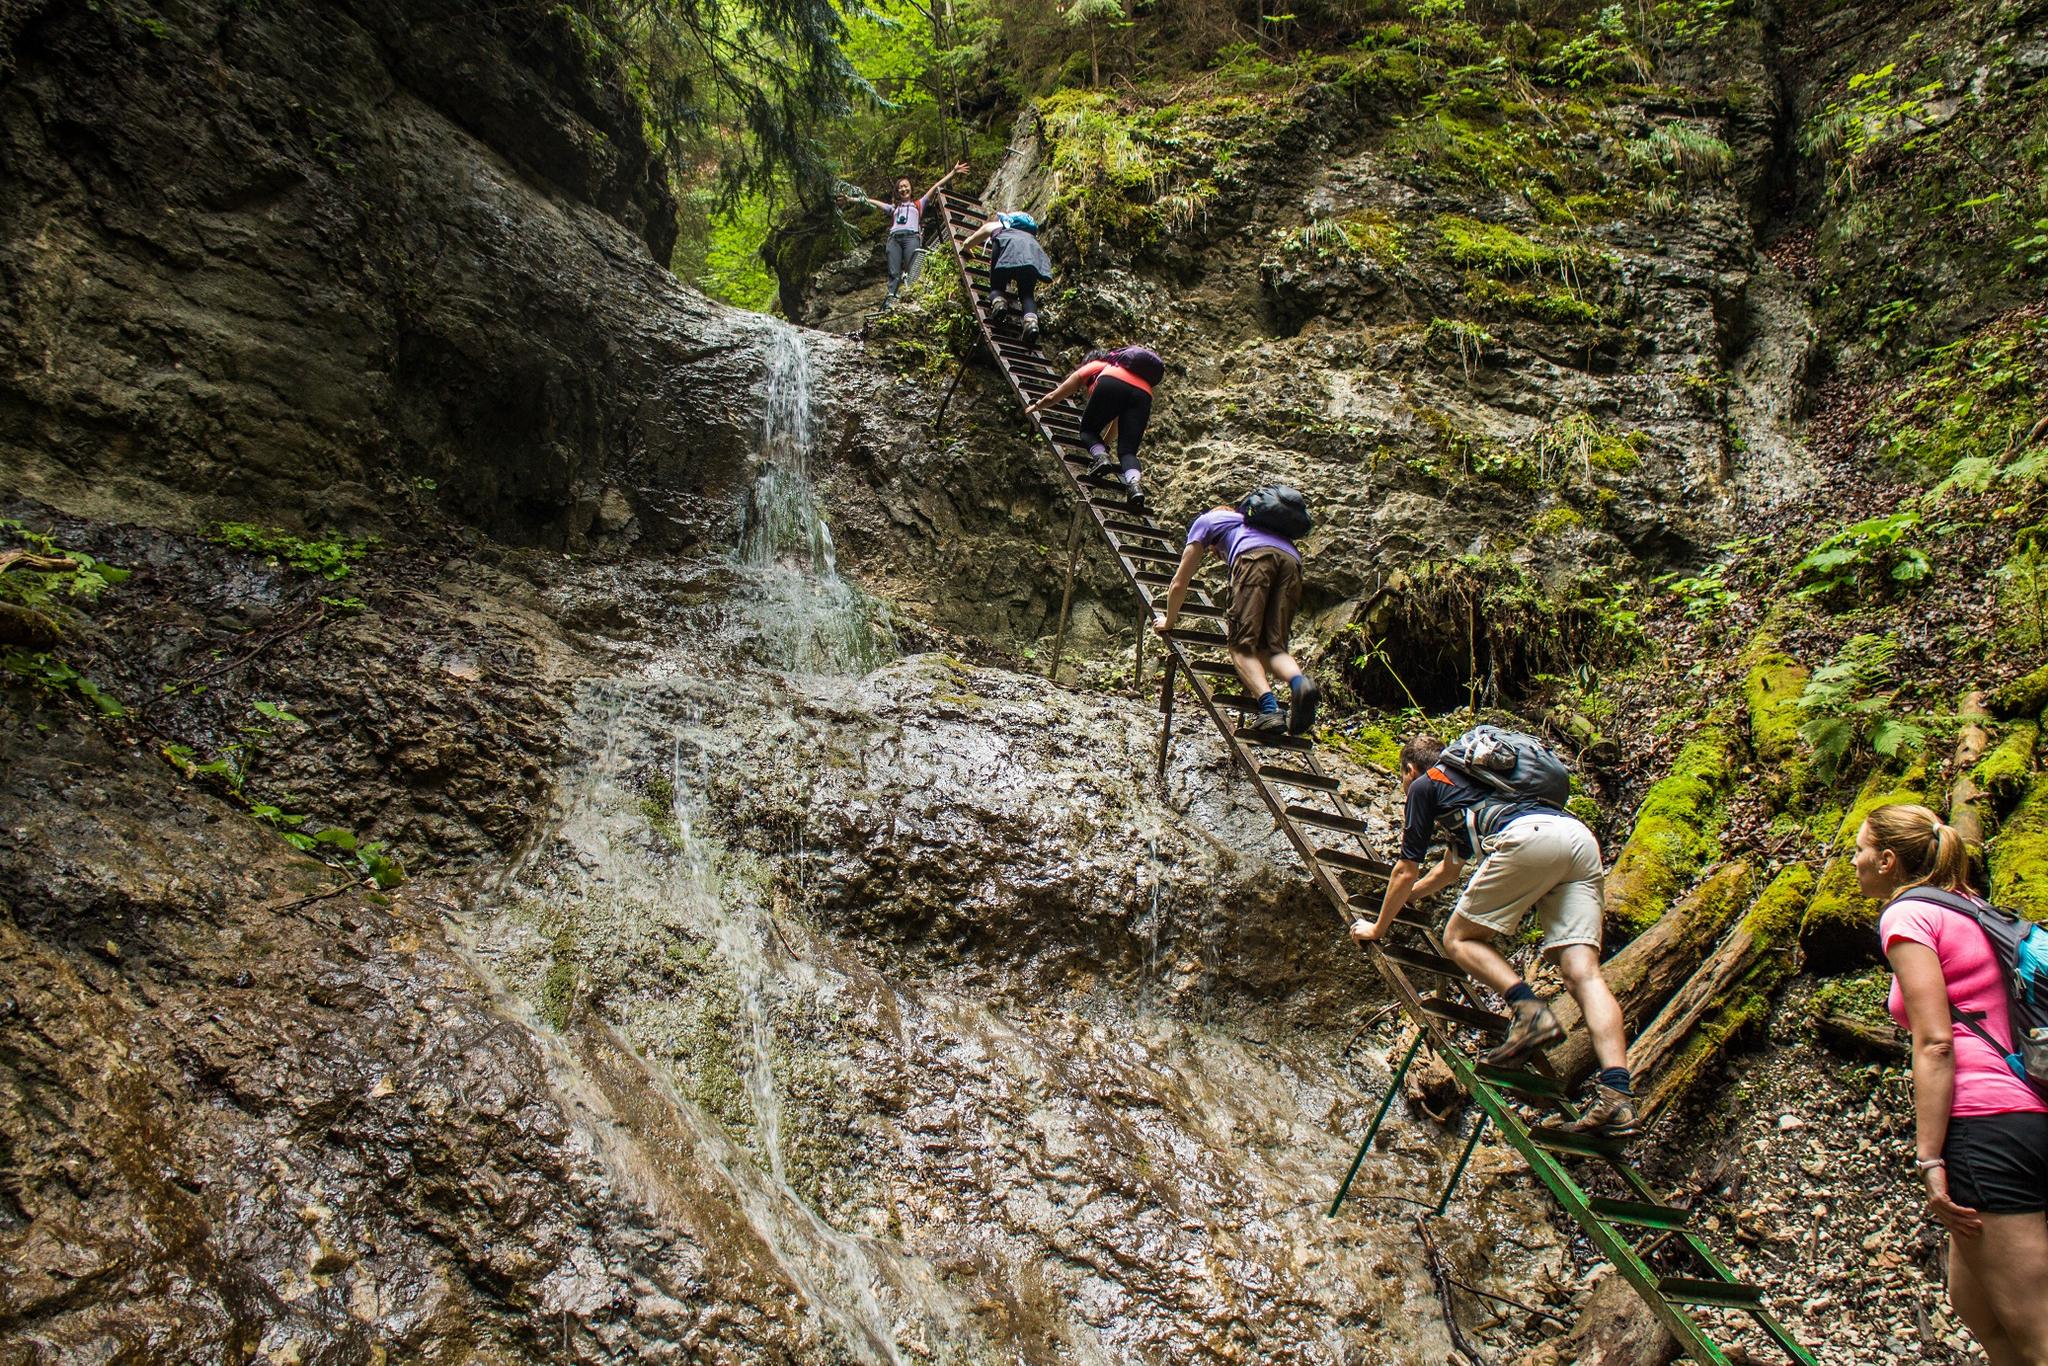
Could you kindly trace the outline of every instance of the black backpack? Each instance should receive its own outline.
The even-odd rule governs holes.
[[[1305,535],[1314,527],[1304,496],[1299,490],[1285,484],[1276,484],[1260,488],[1246,495],[1237,505],[1247,524],[1291,540]]]
[[[1951,1017],[1992,1047],[2005,1061],[2014,1074],[2048,1099],[2048,929],[1976,898],[1944,890],[1920,887],[1908,889],[1897,898],[1927,900],[1970,917],[1984,932],[2000,968],[2014,1037],[2009,1045],[1996,1040],[1983,1026],[1984,1012],[1963,1012],[1951,1002]]]
[[[1539,738],[1486,724],[1470,729],[1444,748],[1439,763],[1500,794],[1499,798],[1479,804],[1466,812],[1467,824],[1474,841],[1494,833],[1493,823],[1513,801],[1530,800],[1563,811],[1570,794],[1570,773],[1564,764]]]

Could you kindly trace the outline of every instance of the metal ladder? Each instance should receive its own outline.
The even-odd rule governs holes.
[[[1411,905],[1394,921],[1400,940],[1364,946],[1419,1032],[1394,1076],[1330,1209],[1335,1218],[1411,1063],[1426,1042],[1481,1112],[1436,1210],[1440,1215],[1488,1124],[1511,1146],[1603,1257],[1616,1266],[1694,1362],[1726,1366],[1732,1361],[1694,1311],[1702,1308],[1745,1313],[1794,1363],[1819,1363],[1765,1307],[1762,1289],[1739,1281],[1692,1224],[1690,1211],[1663,1203],[1649,1181],[1623,1158],[1625,1144],[1574,1133],[1562,1126],[1578,1115],[1566,1088],[1544,1065],[1496,1068],[1477,1060],[1488,1041],[1503,1036],[1508,1022],[1445,952],[1428,911]],[[1177,629],[1167,634],[1158,763],[1163,772],[1181,675],[1342,922],[1374,916],[1391,866],[1366,844],[1367,826],[1342,799],[1339,781],[1320,766],[1310,740],[1291,736],[1257,737],[1240,730],[1235,719],[1257,707],[1242,691],[1218,692],[1217,683],[1237,680],[1221,629],[1224,608],[1198,584],[1189,593],[1180,615],[1210,624]],[[1071,399],[1031,419],[1143,605],[1161,607],[1181,550],[1181,539],[1133,508],[1115,477],[1088,478],[1089,455],[1079,438],[1080,404]],[[944,227],[984,344],[1021,406],[1051,391],[1064,376],[1008,318],[997,324],[984,309],[989,267],[969,259],[961,244],[990,215],[976,198],[942,191]],[[1597,1181],[1613,1194],[1592,1194],[1588,1181]]]

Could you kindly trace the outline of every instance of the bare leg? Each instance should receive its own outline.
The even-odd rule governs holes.
[[[1494,931],[1454,913],[1444,929],[1443,940],[1447,954],[1470,975],[1501,995],[1522,980],[1521,976],[1493,946]]]
[[[1266,663],[1273,678],[1282,684],[1288,683],[1303,672],[1290,654],[1283,652],[1272,656]]]
[[[1963,1239],[1951,1236],[1949,1246],[1949,1280],[1952,1306],[1979,1343],[1991,1366],[2023,1366],[2023,1359],[2001,1324],[1973,1264],[1984,1257],[1983,1238]]]
[[[1951,1290],[1958,1312],[1978,1338],[1993,1366],[2048,1366],[2048,1297],[2041,1292],[2048,1279],[2048,1217],[2041,1214],[1985,1214],[1982,1234],[1973,1239],[1951,1238]],[[1965,1288],[1975,1288],[1989,1314],[1981,1323],[1965,1306]]]
[[[1580,1006],[1586,1026],[1591,1036],[1596,1057],[1603,1068],[1627,1067],[1627,1049],[1622,1011],[1601,973],[1597,951],[1591,945],[1567,945],[1556,953],[1556,962],[1567,989]]]
[[[1238,675],[1249,691],[1254,700],[1261,698],[1269,691],[1270,687],[1264,667],[1257,655],[1239,651],[1233,648],[1231,652],[1232,661]]]

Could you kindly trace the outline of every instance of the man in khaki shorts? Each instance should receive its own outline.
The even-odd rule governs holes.
[[[1413,737],[1402,747],[1400,778],[1406,797],[1403,839],[1378,918],[1354,923],[1351,934],[1361,942],[1377,939],[1403,907],[1457,881],[1476,852],[1480,860],[1443,933],[1447,953],[1470,975],[1509,1001],[1513,1016],[1505,1040],[1486,1056],[1486,1062],[1504,1067],[1565,1037],[1552,1011],[1490,942],[1497,935],[1513,935],[1533,906],[1544,931],[1541,950],[1553,958],[1568,990],[1580,1007],[1600,1065],[1593,1101],[1572,1129],[1609,1137],[1628,1137],[1638,1131],[1621,1010],[1600,971],[1603,908],[1601,855],[1593,833],[1571,815],[1535,800],[1507,797],[1438,762],[1444,746],[1432,737]],[[1444,844],[1443,858],[1424,875],[1419,870],[1431,844]]]

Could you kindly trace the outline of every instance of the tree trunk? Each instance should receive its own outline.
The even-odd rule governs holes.
[[[1571,741],[1578,748],[1580,761],[1588,767],[1606,767],[1618,762],[1621,756],[1620,745],[1603,735],[1592,721],[1563,707],[1553,708],[1546,719],[1553,729]]]
[[[1747,902],[1751,874],[1747,865],[1736,861],[1722,867],[1677,901],[1659,921],[1602,966],[1603,975],[1622,1008],[1625,1027],[1632,1030],[1649,1017],[1686,982]],[[1577,1003],[1562,995],[1552,1005],[1569,1036],[1548,1054],[1560,1077],[1575,1085],[1594,1068],[1591,1038],[1583,1028]]]
[[[1089,25],[1091,69],[1091,87],[1099,87],[1101,82],[1099,71],[1099,59],[1097,25],[1096,21],[1090,20]]]
[[[1973,778],[1971,771],[1987,750],[1990,740],[1984,724],[1990,720],[1982,691],[1972,691],[1959,702],[1958,713],[1961,729],[1955,749],[1953,771],[1956,775],[1949,791],[1947,820],[1974,850],[1980,849],[1986,835],[1985,794]]]

